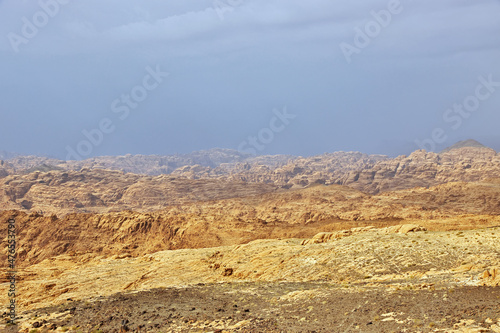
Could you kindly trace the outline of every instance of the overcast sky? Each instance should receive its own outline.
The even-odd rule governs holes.
[[[366,0],[360,1],[306,0],[147,0],[0,0],[0,150],[65,158],[82,158],[101,155],[186,153],[216,147],[237,149],[256,154],[290,154],[307,156],[342,150],[395,155],[408,153],[420,147],[437,150],[463,139],[473,138],[500,150],[500,0]]]

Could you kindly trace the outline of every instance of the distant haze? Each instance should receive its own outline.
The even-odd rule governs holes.
[[[438,151],[459,141],[471,138],[500,151],[500,95],[500,0],[391,1],[273,0],[210,1],[52,0],[30,1],[0,0],[0,151],[75,159],[101,155],[186,153],[216,147],[229,148],[256,154],[287,154],[308,156],[341,150],[392,155],[405,154],[420,148]]]

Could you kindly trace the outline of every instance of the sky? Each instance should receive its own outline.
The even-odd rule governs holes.
[[[353,1],[325,0],[147,0],[0,0],[0,150],[68,159],[79,159],[105,155],[186,153],[218,147],[234,149],[253,154],[287,154],[308,156],[337,151],[354,151],[395,156],[419,149],[438,151],[458,141],[473,138],[500,151],[500,0],[375,0]]]

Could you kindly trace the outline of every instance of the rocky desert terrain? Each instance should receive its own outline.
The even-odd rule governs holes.
[[[78,171],[52,171],[44,172],[36,171],[31,173],[18,175],[10,175],[0,180],[0,208],[30,211],[39,211],[57,214],[64,214],[74,212],[98,212],[119,211],[131,209],[142,211],[150,211],[190,202],[212,200],[253,195],[276,191],[277,187],[270,184],[246,183],[242,181],[228,181],[212,179],[191,180],[169,175],[151,176],[134,174],[117,171],[97,169],[91,170],[85,168]]]
[[[80,161],[62,161],[50,158],[27,156],[15,156],[0,162],[0,179],[13,174],[28,174],[33,172],[97,170],[113,170],[127,173],[153,176],[170,175],[193,180],[202,179],[213,179],[261,184],[270,184],[283,188],[301,188],[316,184],[329,184],[345,185],[372,194],[393,190],[407,189],[419,186],[427,187],[454,181],[474,182],[498,177],[500,173],[500,156],[496,151],[473,140],[467,140],[452,146],[440,153],[427,152],[423,150],[416,151],[407,156],[402,155],[394,158],[381,155],[368,155],[357,152],[338,152],[309,157],[282,155],[256,156],[248,155],[229,149],[215,149],[183,155],[160,156],[130,155],[115,157],[98,157]]]
[[[248,156],[222,148],[190,155],[101,157],[83,161],[62,161],[41,157],[11,156],[0,163],[0,198],[1,252],[0,301],[4,306],[0,332],[456,332],[500,332],[500,156],[493,150],[467,140],[439,154],[422,151],[395,158],[351,152],[332,153],[314,157],[272,156]],[[10,218],[16,221],[16,283],[17,325],[8,325],[7,222]]]

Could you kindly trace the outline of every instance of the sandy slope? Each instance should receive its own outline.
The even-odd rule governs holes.
[[[68,299],[94,302],[102,297],[109,297],[116,293],[161,288],[191,286],[202,283],[232,282],[286,282],[307,283],[313,281],[327,283],[336,288],[360,288],[364,291],[374,287],[387,292],[433,288],[460,288],[468,286],[496,286],[500,284],[500,228],[489,228],[476,230],[443,232],[417,231],[416,226],[398,226],[379,229],[365,228],[319,235],[308,240],[294,239],[253,241],[248,244],[213,248],[164,251],[133,258],[126,255],[106,258],[91,254],[78,256],[61,255],[26,268],[20,275],[19,289],[21,310],[25,310],[66,303]],[[5,303],[6,287],[4,283],[0,290],[1,302]],[[23,324],[33,323],[37,318],[31,318]],[[33,315],[26,315],[26,320]]]

